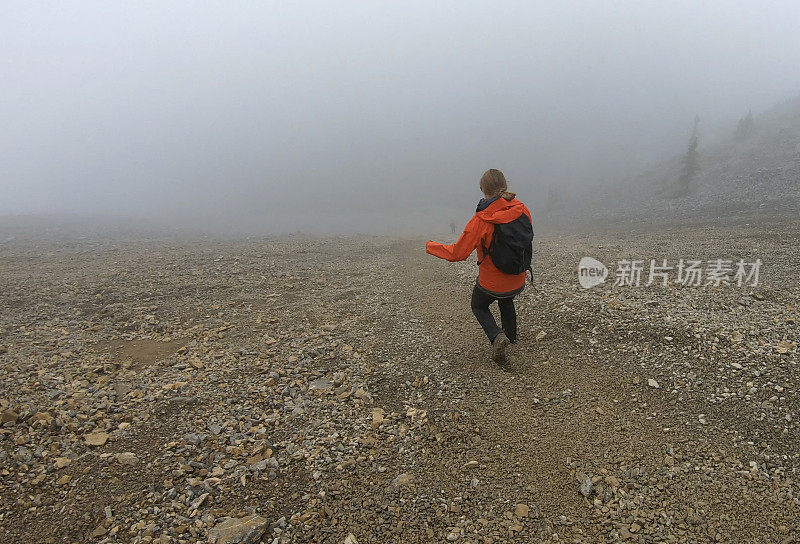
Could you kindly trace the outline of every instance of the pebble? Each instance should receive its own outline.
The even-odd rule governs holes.
[[[73,460],[67,457],[56,457],[54,460],[54,468],[57,470],[61,469],[71,464]]]
[[[0,417],[0,424],[11,423],[16,422],[19,417],[17,413],[12,410],[5,410]]]
[[[413,483],[413,475],[407,473],[403,473],[399,475],[391,482],[390,487],[395,488],[399,488],[408,486]]]
[[[238,518],[227,518],[216,525],[208,531],[210,544],[253,544],[259,541],[267,528],[268,523],[266,519],[258,515],[254,515]]]
[[[123,465],[136,465],[139,461],[138,457],[132,452],[123,452],[115,454],[115,458],[117,462]]]
[[[585,497],[589,498],[591,496],[593,489],[593,483],[591,477],[579,471],[576,475],[576,480],[579,484],[579,490],[581,494]]]
[[[84,436],[87,445],[94,447],[102,446],[107,442],[109,438],[109,434],[105,432],[101,431],[96,431]]]

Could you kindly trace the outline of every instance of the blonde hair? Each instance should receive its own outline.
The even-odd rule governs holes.
[[[494,169],[488,169],[482,176],[480,182],[480,188],[488,198],[501,197],[509,201],[516,197],[515,193],[508,191],[508,187],[506,179],[504,175],[500,170]]]

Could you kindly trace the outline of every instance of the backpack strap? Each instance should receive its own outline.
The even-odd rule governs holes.
[[[492,237],[488,248],[484,248],[481,244],[481,249],[484,254],[483,259],[479,259],[477,263],[479,265],[485,260],[486,256],[490,255],[493,248],[494,242],[494,231],[493,229]]]

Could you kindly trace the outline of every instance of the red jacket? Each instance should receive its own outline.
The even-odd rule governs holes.
[[[479,270],[478,282],[481,287],[494,293],[507,293],[518,289],[524,286],[526,278],[525,272],[517,275],[506,274],[495,267],[490,256],[484,255],[484,249],[489,247],[494,230],[494,225],[500,223],[508,223],[518,218],[524,213],[532,221],[531,213],[522,202],[515,198],[509,201],[499,197],[486,208],[477,212],[467,224],[463,232],[455,244],[446,245],[430,241],[426,245],[426,252],[437,257],[453,262],[467,259],[476,248],[478,250]]]

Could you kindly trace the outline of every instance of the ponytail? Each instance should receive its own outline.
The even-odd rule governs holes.
[[[508,201],[512,200],[516,197],[516,193],[505,190],[498,196]]]

